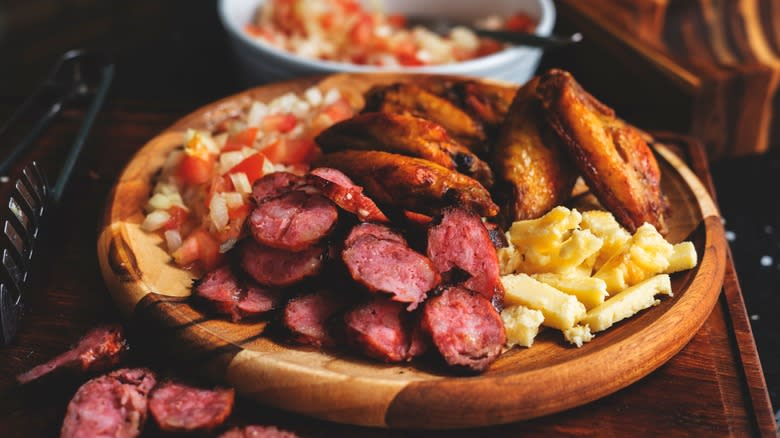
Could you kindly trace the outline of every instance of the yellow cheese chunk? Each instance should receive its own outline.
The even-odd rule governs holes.
[[[635,233],[621,251],[607,261],[596,273],[594,277],[604,280],[607,286],[607,291],[611,294],[618,292],[636,284],[654,275],[665,272],[669,265],[669,259],[673,252],[673,246],[660,235],[653,225],[645,223]]]
[[[673,252],[669,260],[669,265],[664,272],[665,273],[669,274],[686,270],[691,269],[697,265],[697,253],[695,247],[692,242],[686,241],[673,245]]]
[[[506,292],[504,301],[508,305],[522,305],[542,312],[544,316],[543,325],[563,330],[570,328],[584,316],[586,312],[585,306],[573,296],[560,291],[546,284],[540,282],[525,274],[502,275],[501,280]]]
[[[506,345],[510,348],[516,345],[527,347],[531,347],[535,338],[544,319],[542,312],[518,305],[507,307],[501,312],[501,317],[503,321],[507,337]]]
[[[597,270],[603,266],[605,262],[619,252],[630,239],[631,237],[630,233],[621,226],[610,212],[594,210],[583,212],[580,228],[589,230],[597,237],[603,240],[603,244],[598,254],[593,257],[592,264],[592,268]]]
[[[579,324],[563,331],[564,338],[570,343],[575,345],[579,348],[585,343],[590,341],[596,336],[591,333],[589,325],[583,325]]]
[[[608,295],[606,288],[606,283],[601,279],[590,277],[580,277],[564,275],[552,273],[532,274],[533,278],[541,282],[549,285],[563,292],[574,296],[584,305],[586,309],[590,309],[603,303]]]
[[[662,294],[673,296],[670,279],[667,274],[660,274],[631,287],[606,300],[603,304],[588,311],[580,323],[589,325],[593,332],[603,331],[618,322],[632,316],[642,310],[657,304],[661,302],[655,299],[655,295]]]

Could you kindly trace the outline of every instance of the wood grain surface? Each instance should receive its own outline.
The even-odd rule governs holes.
[[[120,310],[154,337],[182,367],[200,369],[205,375],[236,387],[239,393],[276,407],[337,422],[396,428],[462,428],[507,423],[561,411],[604,397],[634,383],[673,357],[694,335],[707,318],[718,297],[725,268],[726,247],[718,211],[701,182],[669,148],[657,144],[663,175],[663,189],[672,202],[669,239],[674,242],[689,238],[695,242],[701,260],[697,269],[673,276],[675,297],[604,333],[581,349],[570,348],[552,331],[543,332],[530,350],[509,350],[481,376],[457,376],[435,364],[416,362],[404,366],[373,363],[343,351],[322,351],[289,346],[263,334],[266,322],[236,324],[208,317],[186,301],[194,274],[174,267],[161,245],[160,237],[140,231],[144,205],[152,187],[154,175],[169,151],[179,145],[186,127],[208,127],[256,99],[265,100],[289,91],[300,91],[313,84],[309,79],[260,87],[211,104],[182,119],[146,144],[127,165],[110,197],[98,246],[102,272]],[[322,88],[338,87],[359,106],[361,93],[375,83],[399,80],[398,76],[335,75],[320,82]]]
[[[740,155],[764,152],[769,148],[780,146],[780,135],[777,128],[780,118],[780,2],[773,0],[694,1],[676,0],[558,0],[560,13],[585,31],[587,38],[597,42],[628,64],[648,71],[648,76],[659,75],[668,79],[665,93],[689,95],[691,101],[688,107],[690,133],[705,142],[711,159],[727,155]]]

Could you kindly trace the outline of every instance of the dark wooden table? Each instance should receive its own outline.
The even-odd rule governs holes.
[[[41,253],[47,259],[35,289],[28,299],[28,306],[15,344],[0,349],[0,436],[36,437],[57,435],[67,401],[81,382],[65,379],[56,379],[22,388],[15,385],[13,376],[62,351],[88,329],[101,322],[120,320],[108,295],[98,269],[95,244],[105,198],[122,166],[145,141],[180,117],[209,101],[242,89],[225,46],[224,34],[218,22],[213,1],[64,1],[22,0],[5,2],[3,6],[8,25],[0,40],[0,120],[4,118],[43,75],[52,59],[65,50],[79,45],[109,49],[117,61],[117,77],[109,103],[100,116],[71,182],[51,238]],[[776,435],[775,425],[736,275],[730,264],[721,298],[707,322],[683,351],[657,371],[628,388],[589,405],[533,421],[475,431],[431,433],[435,436],[460,436],[575,435],[633,436],[640,435],[721,436]],[[240,424],[255,422],[276,424],[309,436],[405,436],[411,433],[366,429],[320,422],[239,400],[233,422]],[[67,110],[39,142],[34,155],[53,168],[80,123],[81,110]],[[696,142],[673,137],[682,154],[705,181],[709,180],[706,156]],[[172,372],[171,364],[162,363],[143,347],[143,339],[134,339],[133,362]],[[544,60],[546,64],[566,67],[578,59],[565,51]],[[642,109],[628,100],[618,105],[635,114]],[[2,144],[0,154],[6,153],[8,145]]]

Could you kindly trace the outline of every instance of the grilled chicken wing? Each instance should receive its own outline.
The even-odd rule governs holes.
[[[491,187],[493,183],[493,174],[488,164],[481,160],[468,149],[450,137],[445,129],[437,123],[408,114],[376,113],[364,113],[338,123],[325,130],[315,140],[326,153],[344,150],[377,150],[426,159],[448,168],[453,169],[476,179],[486,187]]]
[[[493,150],[493,164],[499,181],[497,194],[501,199],[504,214],[508,222],[536,218],[568,199],[577,177],[569,159],[564,155],[557,139],[542,115],[540,105],[535,93],[539,80],[535,78],[517,92]]]
[[[415,85],[404,83],[397,83],[393,85],[373,87],[366,95],[366,102],[363,112],[407,113],[433,121],[444,127],[448,132],[452,136],[477,154],[484,153],[485,133],[480,123],[464,111],[448,100]]]
[[[442,82],[432,85],[429,90],[451,101],[482,123],[486,130],[496,129],[502,124],[508,112],[517,91],[517,87],[496,84],[482,81],[468,80],[449,82]]]
[[[460,205],[473,210],[483,216],[492,217],[498,213],[498,207],[492,200],[488,191],[476,180],[427,160],[379,151],[357,151],[353,150],[326,154],[316,161],[315,165],[339,169],[365,188],[368,194],[378,202],[425,214],[435,215],[444,207],[451,205]]]
[[[614,111],[583,90],[568,72],[554,69],[542,75],[536,92],[541,100],[548,120],[571,154],[575,163],[591,189],[602,204],[614,214],[619,222],[632,232],[646,222],[651,223],[662,233],[666,231],[664,216],[666,202],[660,190],[660,170],[651,150],[645,141],[640,131],[615,116]]]

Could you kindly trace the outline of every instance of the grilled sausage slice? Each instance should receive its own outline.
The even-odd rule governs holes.
[[[215,429],[223,424],[232,411],[234,402],[234,390],[230,388],[202,389],[175,382],[166,382],[157,386],[151,394],[149,401],[149,409],[155,421],[160,429],[167,432],[207,432]]]
[[[266,200],[258,205],[249,217],[248,224],[251,234],[257,242],[270,247],[291,251],[301,251],[316,244],[329,234],[336,224],[338,217],[338,212],[335,206],[326,198],[318,194],[310,194],[300,191],[291,191],[274,198]]]
[[[428,291],[436,287],[440,281],[440,276],[429,259],[410,248],[405,243],[384,239],[368,233],[352,240],[351,245],[345,247],[342,256],[349,272],[355,280],[373,292],[385,292],[390,294],[394,300],[401,302],[408,303],[408,309],[413,310],[418,304],[424,300]]]
[[[320,167],[312,170],[309,175],[309,179],[313,185],[321,190],[324,195],[344,210],[354,214],[362,221],[382,222],[385,223],[390,221],[377,206],[374,201],[363,193],[363,188],[357,185],[348,177],[340,171],[336,169],[324,167]]]
[[[447,287],[440,295],[429,299],[423,308],[422,325],[430,335],[432,342],[449,365],[466,367],[477,372],[484,371],[499,355],[506,340],[502,319],[490,301],[479,295],[461,287]]]
[[[331,290],[323,290],[294,298],[286,305],[282,322],[292,335],[292,339],[297,343],[317,346],[334,345],[338,342],[329,327],[329,321],[335,314],[347,306],[347,300],[343,294],[339,294]]]
[[[81,338],[76,346],[45,363],[37,366],[17,376],[17,382],[25,384],[49,374],[63,370],[70,370],[79,373],[89,373],[103,371],[119,364],[127,353],[128,347],[122,327],[118,325],[107,325],[94,328]]]
[[[405,311],[403,304],[391,300],[383,296],[377,296],[364,303],[359,304],[344,315],[344,320],[347,340],[368,356],[386,362],[400,362],[408,359],[411,341],[411,335],[408,312]]]
[[[443,208],[450,205],[460,205],[478,212],[482,216],[492,217],[498,213],[498,207],[492,200],[488,191],[476,180],[426,160],[378,151],[345,151],[327,154],[319,158],[317,165],[337,168],[364,187],[368,194],[378,202],[421,213],[435,215]]]
[[[77,438],[91,436],[126,438],[139,437],[146,419],[148,408],[148,395],[156,383],[156,376],[148,369],[120,369],[109,374],[90,380],[80,387],[68,405],[61,431],[61,438]]]
[[[291,285],[305,278],[319,273],[323,264],[324,251],[322,247],[314,246],[300,252],[290,252],[260,245],[248,239],[241,247],[240,263],[244,271],[256,281],[262,285],[279,287]]]
[[[489,300],[498,303],[503,302],[503,288],[500,281],[498,258],[489,234],[480,217],[474,213],[461,208],[453,207],[444,210],[437,223],[430,227],[428,231],[427,254],[439,272],[445,277],[447,273],[457,268],[468,274],[469,278],[462,283],[464,287],[478,293]]]

